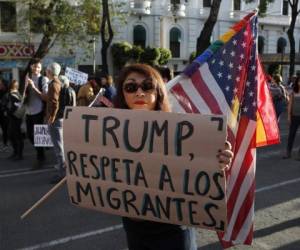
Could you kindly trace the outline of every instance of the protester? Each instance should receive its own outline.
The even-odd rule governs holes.
[[[13,152],[11,156],[9,156],[9,159],[16,160],[22,160],[23,158],[23,151],[24,145],[22,133],[21,128],[21,126],[23,118],[23,113],[19,118],[16,112],[20,107],[21,109],[22,101],[22,97],[20,93],[19,92],[19,85],[18,81],[14,80],[10,84],[9,88],[8,101],[7,108],[8,106],[8,129],[9,139],[11,143],[13,148]]]
[[[26,76],[25,81],[25,87],[26,119],[26,125],[27,135],[33,146],[34,144],[34,125],[38,124],[39,125],[44,123],[44,119],[46,108],[47,95],[48,89],[48,84],[47,86],[48,79],[41,75],[42,65],[40,59],[34,59],[30,67],[30,73]],[[33,169],[37,169],[41,168],[43,163],[45,160],[45,153],[43,147],[36,147],[37,155],[37,164],[33,165]]]
[[[94,77],[90,77],[88,80],[88,82],[82,86],[80,88],[77,95],[77,106],[88,106],[94,99],[97,93],[98,85]]]
[[[58,183],[65,175],[65,163],[63,143],[63,112],[59,109],[60,105],[60,96],[62,85],[58,77],[61,70],[61,66],[55,62],[47,66],[46,73],[49,80],[49,86],[47,102],[47,122],[49,127],[49,131],[54,148],[57,163],[55,166],[57,172],[51,181],[52,184]]]
[[[171,70],[167,67],[158,67],[158,71],[159,71],[164,82],[165,83],[169,82],[173,77],[172,74]]]
[[[279,122],[281,114],[285,109],[289,99],[287,90],[285,88],[282,83],[282,77],[278,74],[277,74],[273,76],[273,80],[271,81],[269,86],[273,101],[277,118],[278,123]]]
[[[2,152],[7,152],[9,148],[8,143],[8,124],[7,105],[7,91],[8,93],[7,87],[1,78],[0,79],[0,124],[2,131],[3,146],[2,144],[0,150]]]
[[[105,90],[104,95],[109,101],[113,101],[114,98],[116,94],[116,89],[113,85],[113,80],[112,76],[108,75],[109,74],[102,73],[100,77],[101,81],[101,88],[102,86]]]
[[[283,158],[286,159],[291,158],[293,146],[297,131],[300,124],[300,77],[297,77],[297,78],[293,86],[293,91],[290,97],[290,100],[288,106],[288,115],[289,131],[287,147],[286,154]],[[300,150],[299,148],[297,160],[300,160]]]
[[[115,100],[115,105],[117,108],[130,109],[159,110],[167,112],[171,111],[167,96],[165,85],[158,71],[147,65],[143,64],[136,64],[134,65],[128,66],[123,69],[118,80],[117,93]],[[193,229],[177,225],[141,220],[132,219],[124,217],[123,219],[123,223],[126,233],[129,250],[173,250],[177,249],[184,250],[193,250],[197,249],[195,238],[195,232]],[[225,145],[226,149],[217,154],[220,162],[220,169],[228,168],[232,158],[233,154],[230,150],[230,145]]]

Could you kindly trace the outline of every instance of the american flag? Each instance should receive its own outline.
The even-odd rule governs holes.
[[[216,42],[212,45],[190,65],[186,69],[181,75],[169,82],[167,86],[174,111],[191,113],[212,114],[226,114],[228,118],[228,140],[232,143],[235,156],[230,170],[226,174],[227,185],[226,189],[228,226],[225,233],[217,233],[224,248],[237,244],[251,244],[253,235],[254,205],[256,159],[256,139],[258,104],[257,94],[259,82],[263,73],[257,54],[256,46],[257,28],[257,13],[252,13],[235,25]],[[272,108],[270,115],[276,117]],[[278,129],[276,137],[274,141],[278,142]],[[268,106],[271,103],[263,103]]]

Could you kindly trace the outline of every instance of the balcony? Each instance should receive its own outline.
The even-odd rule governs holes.
[[[151,1],[143,0],[132,0],[134,1],[130,1],[130,10],[132,14],[139,15],[149,15],[151,12]]]
[[[186,11],[186,7],[185,4],[170,4],[168,7],[168,11],[173,15],[171,16],[178,17],[184,17],[186,16],[185,9]]]

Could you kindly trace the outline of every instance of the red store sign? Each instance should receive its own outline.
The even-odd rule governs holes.
[[[29,58],[33,55],[34,51],[34,46],[32,45],[17,43],[0,43],[0,58],[4,59],[25,58]]]

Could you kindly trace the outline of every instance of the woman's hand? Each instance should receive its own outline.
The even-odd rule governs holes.
[[[217,157],[219,160],[219,166],[221,170],[227,170],[229,169],[234,155],[232,151],[231,152],[232,147],[230,143],[227,140],[225,143],[225,148],[223,150],[219,150]]]

